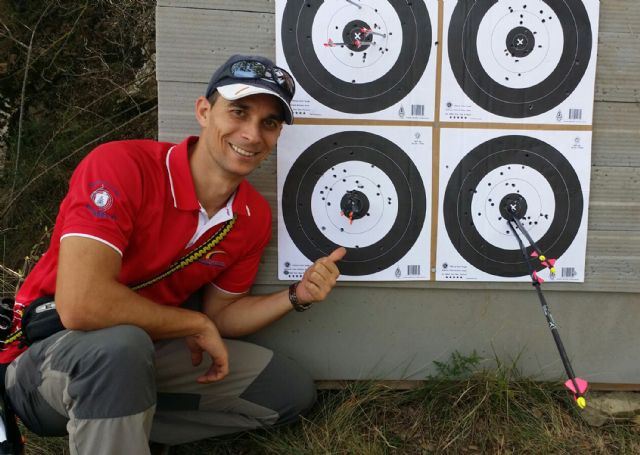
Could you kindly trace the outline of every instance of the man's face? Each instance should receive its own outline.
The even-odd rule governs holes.
[[[235,101],[228,101],[219,95],[215,101],[199,120],[202,127],[201,140],[205,141],[207,152],[217,166],[224,172],[233,177],[244,177],[253,171],[272,151],[280,134],[282,126],[282,107],[278,99],[272,95],[258,94],[245,97]]]

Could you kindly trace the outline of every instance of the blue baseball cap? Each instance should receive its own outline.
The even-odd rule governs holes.
[[[272,61],[264,57],[256,56],[233,55],[222,65],[218,68],[212,76],[205,92],[205,97],[209,98],[216,89],[224,99],[231,101],[257,94],[268,94],[277,97],[283,106],[284,121],[288,124],[293,124],[293,111],[290,104],[295,92],[295,83],[291,75],[285,70],[276,66]]]

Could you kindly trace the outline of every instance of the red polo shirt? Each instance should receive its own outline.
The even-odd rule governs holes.
[[[206,242],[223,224],[213,226],[187,247],[197,230],[200,208],[196,195],[189,166],[187,145],[197,141],[198,137],[191,137],[177,145],[144,140],[112,142],[97,147],[79,165],[72,176],[68,193],[61,204],[49,247],[27,278],[16,297],[14,331],[18,329],[23,308],[38,297],[54,294],[60,240],[66,236],[83,236],[102,242],[122,255],[122,264],[119,281],[127,285],[143,282],[166,270],[172,263]],[[262,253],[271,236],[271,212],[268,203],[248,182],[243,181],[237,189],[231,208],[237,219],[232,229],[214,249],[203,258],[138,292],[158,304],[179,305],[204,284],[212,283],[226,292],[239,293],[248,291],[255,278]],[[13,344],[0,354],[0,363],[8,363],[21,352]]]

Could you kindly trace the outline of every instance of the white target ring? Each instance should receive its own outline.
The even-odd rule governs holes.
[[[510,1],[506,2],[497,2],[488,10],[479,26],[476,45],[478,57],[483,68],[492,79],[503,86],[514,89],[525,89],[541,83],[552,73],[559,63],[563,52],[564,42],[562,26],[555,13],[544,1],[528,1],[526,7],[520,2]],[[514,55],[513,49],[509,49],[510,45],[520,45],[530,51],[525,55]],[[518,29],[524,29],[526,33],[511,33]]]
[[[498,248],[509,250],[517,249],[518,245],[511,231],[507,221],[500,212],[500,204],[509,194],[518,194],[527,202],[527,210],[525,215],[520,221],[535,242],[543,237],[552,224],[555,211],[555,201],[553,190],[545,177],[534,169],[520,164],[507,164],[494,169],[482,178],[476,189],[471,206],[473,222],[479,234],[489,243]]]
[[[318,180],[314,187],[311,199],[311,208],[313,219],[323,235],[336,244],[351,248],[362,248],[372,245],[384,238],[390,231],[398,214],[398,196],[392,181],[382,170],[362,161],[345,161],[327,170]],[[351,219],[341,209],[341,202],[346,193],[354,190],[366,196],[369,205],[368,214],[358,219]]]
[[[398,59],[402,46],[402,25],[397,13],[390,3],[386,2],[372,6],[360,1],[345,2],[345,0],[326,1],[319,7],[312,29],[312,41],[317,58],[323,67],[331,70],[331,74],[342,81],[359,84],[369,83],[380,78],[389,72]],[[371,44],[362,44],[362,51],[356,52],[344,45],[343,32],[346,26],[356,20],[367,24],[372,32]],[[360,31],[363,43],[366,33]]]

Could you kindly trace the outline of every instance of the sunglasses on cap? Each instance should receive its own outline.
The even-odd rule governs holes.
[[[229,77],[236,79],[260,79],[276,83],[280,87],[285,90],[288,96],[292,98],[295,91],[295,83],[291,75],[285,70],[276,66],[268,66],[261,62],[254,60],[242,60],[234,63],[224,70],[218,79],[219,80]]]

